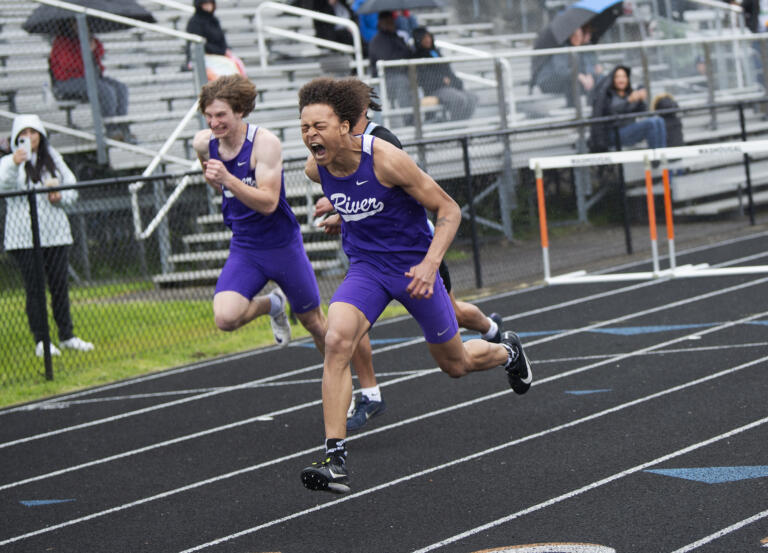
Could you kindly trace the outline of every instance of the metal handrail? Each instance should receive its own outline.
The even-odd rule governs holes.
[[[364,75],[362,49],[362,42],[359,29],[356,23],[350,20],[284,4],[270,1],[261,3],[256,9],[256,17],[257,33],[260,55],[261,67],[266,68],[268,64],[265,36],[267,32],[288,38],[346,53],[353,53],[355,58],[355,66],[358,77],[362,79]],[[275,10],[281,12],[343,26],[350,30],[353,38],[353,46],[308,36],[292,31],[263,25],[262,12],[268,9]]]

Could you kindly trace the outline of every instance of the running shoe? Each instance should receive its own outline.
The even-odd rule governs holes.
[[[356,400],[354,409],[347,419],[347,431],[354,431],[360,429],[367,423],[368,419],[375,417],[381,414],[385,411],[386,407],[384,400],[378,401],[374,401],[362,394]]]
[[[501,339],[503,320],[500,314],[493,312],[488,317],[496,323],[497,327],[497,333],[492,337],[487,340],[487,341],[495,343],[500,343]]]
[[[315,462],[310,466],[303,469],[301,473],[301,479],[303,484],[307,489],[315,491],[327,491],[340,494],[346,493],[350,491],[349,481],[350,483],[349,475],[345,465],[337,459],[331,456],[319,462]]]
[[[281,308],[277,315],[270,315],[271,326],[276,343],[283,346],[289,344],[291,337],[291,329],[286,312],[287,299],[281,288],[276,288],[270,293],[277,297],[281,303]]]
[[[521,395],[526,393],[530,387],[532,382],[532,371],[530,363],[523,349],[522,344],[517,334],[508,330],[502,334],[501,343],[513,351],[517,354],[515,360],[505,367],[510,385],[514,392]]]

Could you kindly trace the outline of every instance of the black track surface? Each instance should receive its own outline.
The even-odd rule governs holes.
[[[308,343],[268,349],[0,411],[0,551],[27,552],[409,552],[413,551],[470,552],[496,548],[517,552],[595,553],[767,552],[768,516],[768,273],[745,275],[535,287],[483,299],[478,306],[505,316],[505,328],[519,331],[534,366],[534,385],[526,396],[513,395],[500,368],[454,381],[436,369],[415,323],[405,317],[373,328],[374,362],[388,410],[349,438],[352,493],[342,496],[305,490],[298,477],[302,468],[320,457],[323,432],[320,397],[321,357]],[[765,252],[765,235],[736,240],[678,257],[679,263],[739,264],[740,258]],[[709,469],[715,475],[730,474],[731,482],[709,483],[656,473],[654,469]],[[768,252],[747,262],[752,265],[768,263]],[[594,544],[527,547],[545,543]]]

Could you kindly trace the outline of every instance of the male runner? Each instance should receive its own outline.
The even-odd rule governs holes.
[[[224,221],[232,230],[230,252],[217,282],[213,303],[215,324],[223,331],[232,331],[265,314],[270,314],[276,342],[285,345],[290,339],[290,328],[285,311],[286,296],[301,324],[308,330],[319,350],[323,353],[326,319],[321,309],[318,286],[311,264],[306,254],[299,225],[286,199],[283,175],[281,145],[277,137],[266,129],[246,123],[243,119],[254,109],[256,86],[240,75],[222,77],[203,86],[199,98],[199,108],[208,122],[209,130],[201,130],[194,136],[193,145],[204,170],[204,176],[209,185],[222,194],[222,210]],[[354,362],[360,367],[372,364],[370,342],[366,337],[355,351]],[[255,296],[270,279],[281,287],[266,296]]]
[[[368,420],[382,414],[386,408],[373,368],[373,363],[354,367],[360,387],[360,395],[351,404],[347,414],[347,431],[360,430]],[[487,317],[475,304],[457,300],[452,290],[450,274],[444,259],[440,264],[439,272],[454,309],[459,326],[479,332],[482,338],[489,341],[499,343],[501,339],[501,332],[502,317],[496,312]],[[385,127],[369,120],[367,114],[368,110],[377,111],[382,110],[375,90],[357,78],[344,79],[344,85],[352,87],[359,96],[367,99],[361,109],[360,117],[352,132],[356,136],[369,134],[387,141],[402,150],[402,145],[397,136]],[[333,211],[333,205],[324,195],[316,203],[314,216],[318,217]],[[336,230],[331,219],[325,231],[333,234]],[[314,163],[311,154],[308,162]],[[429,220],[430,229],[435,229]]]
[[[479,340],[462,341],[453,309],[441,279],[436,279],[439,265],[458,227],[461,215],[458,205],[403,151],[388,143],[368,135],[358,138],[351,132],[359,118],[364,99],[343,81],[320,77],[303,86],[299,93],[302,138],[316,162],[307,166],[308,177],[322,184],[324,193],[342,217],[342,244],[350,262],[349,271],[333,297],[329,306],[322,388],[326,454],[323,460],[305,468],[301,474],[303,484],[310,489],[344,493],[350,490],[346,463],[346,411],[352,396],[352,381],[348,363],[356,346],[392,299],[400,301],[421,326],[431,354],[443,371],[456,379],[471,372],[503,366],[513,391],[522,395],[530,388],[533,374],[517,334],[505,331],[500,344]],[[435,233],[431,236],[424,208],[436,213]]]

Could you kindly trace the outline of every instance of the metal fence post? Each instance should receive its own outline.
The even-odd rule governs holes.
[[[750,162],[749,154],[745,153],[743,155],[748,201],[748,207],[750,223],[753,227],[755,225],[754,206],[754,202],[752,184]],[[740,126],[741,138],[743,142],[747,142],[746,128],[743,103],[739,102],[738,106]]]
[[[465,136],[460,139],[461,143],[465,176],[465,180],[470,218],[470,224],[475,276],[475,288],[482,288],[482,269],[480,263],[480,254],[476,224],[476,218],[474,206],[474,193],[472,185],[471,167],[470,166],[468,146],[468,137]]]
[[[503,136],[503,169],[501,178],[498,182],[498,190],[502,226],[506,239],[512,240],[513,234],[511,212],[516,206],[515,198],[516,182],[516,175],[512,168],[510,141],[510,134],[506,132]],[[506,98],[504,89],[503,68],[500,60],[494,59],[494,66],[497,85],[497,95],[501,128],[505,132],[508,128],[508,114]]]
[[[415,65],[411,64],[407,68],[409,83],[409,92],[411,96],[412,106],[412,114],[415,133],[415,138],[419,140],[423,139],[423,130],[420,107],[420,102],[418,90],[418,85],[417,70]],[[421,143],[418,147],[419,166],[424,170],[427,171],[425,148]]]
[[[82,59],[84,67],[88,97],[91,109],[93,123],[97,149],[97,159],[99,164],[104,165],[108,163],[104,134],[104,129],[102,117],[96,77],[96,72],[90,46],[90,38],[85,14],[79,12],[76,17]]]
[[[44,275],[44,263],[39,228],[39,220],[37,206],[37,196],[31,188],[27,196],[28,198],[33,244],[35,271],[37,283],[37,288],[40,295],[38,299],[41,311],[40,315],[43,327],[43,340],[45,375],[46,380],[53,380],[53,370],[50,350],[51,346],[50,331],[48,323],[45,276]]]
[[[715,103],[715,82],[714,73],[712,65],[712,58],[709,43],[704,43],[703,45],[706,70],[708,99],[706,100],[710,105]],[[710,125],[711,129],[717,129],[717,117],[715,108],[711,108],[710,111],[711,120]]]
[[[625,242],[627,254],[632,254],[633,252],[631,229],[629,218],[629,211],[624,171],[623,164],[619,163],[618,166],[619,191],[621,202],[621,206],[623,217],[623,222],[625,238]],[[621,151],[622,147],[618,124],[614,123],[614,132],[616,147],[616,151]]]

